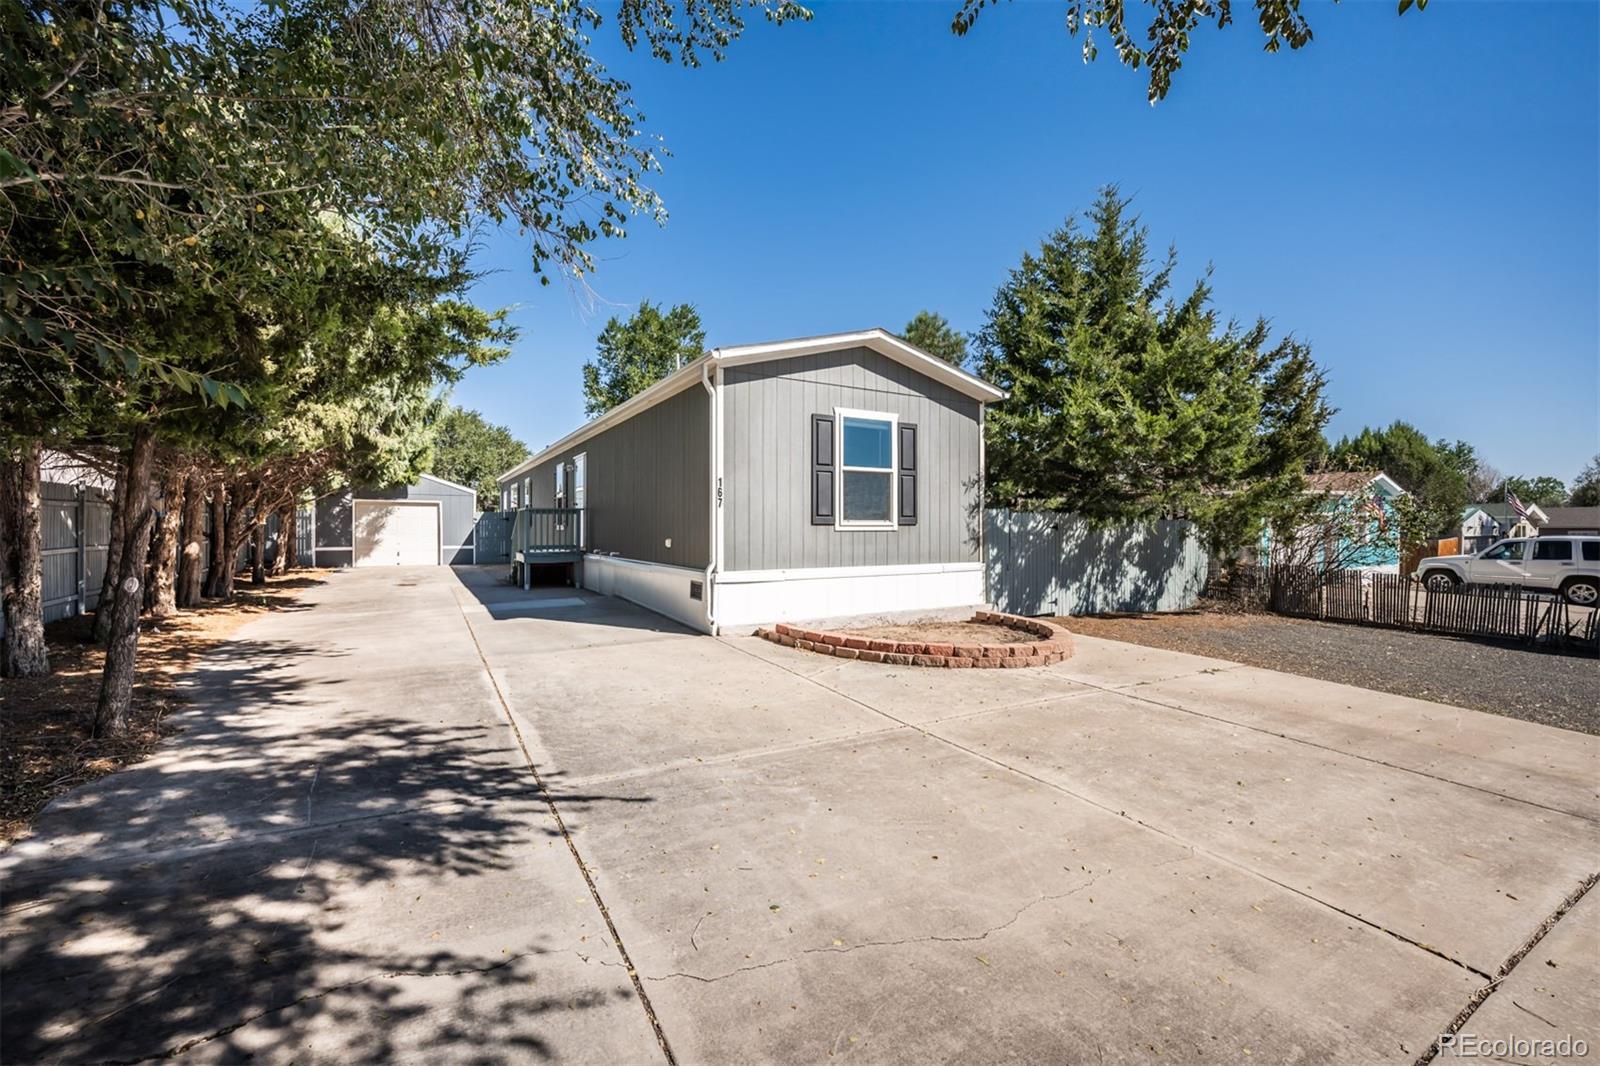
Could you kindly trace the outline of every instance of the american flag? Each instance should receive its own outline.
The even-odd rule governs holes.
[[[1524,520],[1529,519],[1529,514],[1527,509],[1514,492],[1507,489],[1506,494],[1506,504]]]

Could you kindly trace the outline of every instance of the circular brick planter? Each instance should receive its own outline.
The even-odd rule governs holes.
[[[835,657],[908,666],[963,668],[1019,668],[1048,665],[1062,661],[1073,654],[1072,635],[1066,628],[1049,621],[980,610],[970,621],[1009,627],[1041,637],[1039,641],[1008,644],[960,644],[885,640],[784,624],[757,630],[757,636],[782,645]]]

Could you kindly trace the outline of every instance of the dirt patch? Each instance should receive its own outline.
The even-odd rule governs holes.
[[[1552,653],[1522,647],[1399,630],[1288,618],[1270,614],[1197,610],[1165,614],[1085,616],[1060,619],[1075,633],[1218,658],[1254,666],[1477,710],[1600,735],[1600,708],[1595,657]]]
[[[257,615],[290,607],[303,590],[321,583],[323,571],[303,571],[272,580],[264,587],[241,585],[232,604],[210,604],[162,621],[144,620],[139,644],[138,667],[129,732],[117,738],[96,739],[89,737],[88,721],[98,697],[105,650],[92,642],[92,616],[64,620],[45,627],[53,674],[40,679],[7,679],[0,707],[0,843],[8,844],[26,831],[33,818],[55,796],[148,757],[162,738],[175,731],[164,719],[181,700],[174,683],[205,653]]]
[[[845,635],[901,642],[942,643],[967,645],[984,644],[1014,644],[1040,641],[1043,637],[1004,625],[970,622],[930,622],[910,624],[869,626],[838,630]]]

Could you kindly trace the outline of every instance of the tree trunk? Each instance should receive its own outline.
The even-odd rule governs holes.
[[[228,489],[225,483],[219,482],[213,487],[211,505],[211,527],[209,536],[208,571],[203,595],[209,598],[216,598],[223,595],[222,588],[225,580],[231,573],[231,567],[228,563],[224,538],[227,512]]]
[[[40,494],[41,444],[35,440],[16,450],[8,448],[0,457],[0,592],[3,596],[4,640],[0,648],[0,676],[14,678],[47,676],[50,672],[43,622],[42,520]]]
[[[257,514],[253,530],[253,544],[251,578],[251,584],[256,587],[265,585],[267,572],[265,556],[267,545],[268,524],[265,516]]]
[[[297,534],[296,523],[297,509],[295,503],[290,503],[279,512],[279,530],[277,550],[272,569],[274,575],[283,575],[294,566],[297,549]]]
[[[207,502],[205,498],[205,484],[198,474],[192,473],[185,479],[182,515],[182,542],[175,602],[180,608],[191,609],[200,605],[205,562],[201,548]]]
[[[151,577],[147,606],[153,618],[169,617],[177,612],[176,581],[180,530],[183,512],[185,478],[179,470],[173,468],[161,480],[163,512],[155,528],[151,551]]]
[[[110,637],[112,617],[124,540],[123,531],[127,477],[126,460],[119,459],[110,505],[108,520],[108,541],[100,594],[95,611],[93,638],[99,644],[106,644]]]
[[[154,520],[149,488],[155,440],[152,427],[140,426],[134,433],[128,453],[123,500],[123,544],[120,556],[115,601],[108,612],[111,624],[99,699],[95,711],[92,731],[95,736],[116,736],[127,729],[131,707],[139,632],[139,610],[142,600],[142,579]]]
[[[220,547],[220,559],[214,558],[213,564],[215,575],[213,596],[225,600],[232,600],[238,551],[243,544],[240,531],[244,521],[245,501],[241,482],[237,482],[227,488],[227,503],[224,519],[220,527],[214,528],[213,537]]]

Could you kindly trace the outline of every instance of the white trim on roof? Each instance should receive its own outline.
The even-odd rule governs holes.
[[[1380,472],[1371,479],[1368,483],[1369,485],[1378,482],[1383,483],[1389,490],[1391,495],[1402,496],[1407,495],[1406,491],[1392,479]]]
[[[499,483],[509,482],[558,454],[700,382],[702,365],[709,362],[714,369],[861,347],[865,347],[909,367],[964,394],[985,403],[1006,399],[1008,393],[946,362],[928,354],[880,327],[867,330],[716,349],[680,368],[638,394],[543,449],[499,476]]]
[[[711,354],[721,365],[735,365],[835,351],[856,347],[867,347],[981,401],[990,402],[1005,399],[1005,392],[949,363],[928,354],[901,338],[880,327],[869,330],[717,349]]]
[[[1399,484],[1382,472],[1377,472],[1360,486],[1364,488],[1380,482],[1392,496],[1403,496],[1409,494]],[[1345,490],[1334,488],[1317,488],[1313,486],[1308,490],[1312,493],[1319,493],[1325,495],[1341,495]]]
[[[477,490],[473,488],[427,473],[422,473],[420,477],[463,491],[471,493],[476,496]]]

